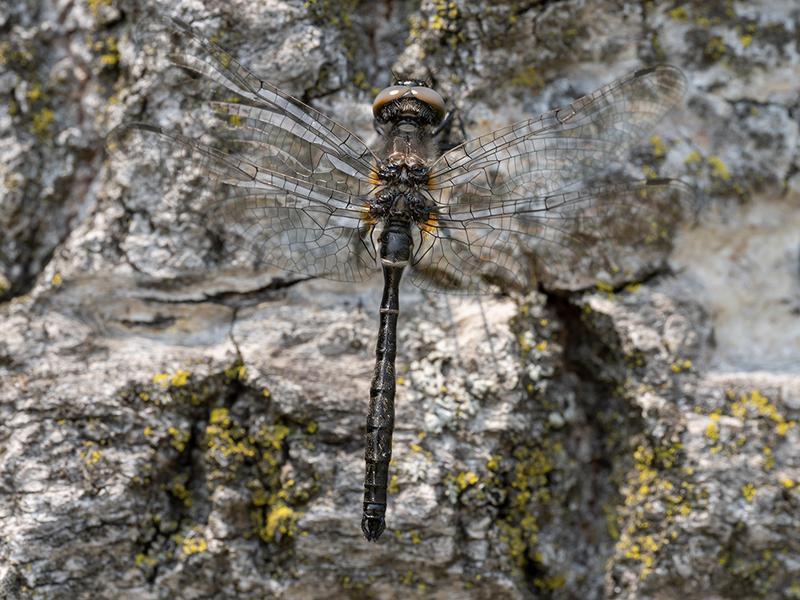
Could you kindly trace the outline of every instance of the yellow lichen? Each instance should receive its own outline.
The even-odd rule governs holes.
[[[534,579],[534,584],[537,588],[545,590],[557,590],[563,588],[566,584],[566,578],[563,574],[558,574],[553,576],[537,578]]]
[[[697,151],[691,151],[684,160],[684,164],[689,165],[694,165],[702,162],[702,155]]]
[[[234,455],[251,458],[256,456],[256,449],[252,440],[244,438],[244,432],[238,423],[234,426],[227,408],[219,408],[213,410],[205,432],[207,450],[212,454],[217,453],[224,458]]]
[[[120,57],[117,41],[113,36],[107,38],[104,45],[101,42],[101,48],[105,45],[106,52],[100,56],[100,61],[103,66],[114,66],[118,64]]]
[[[96,449],[83,451],[81,453],[85,463],[90,466],[94,465],[101,460],[102,456],[102,451]]]
[[[679,6],[675,8],[670,10],[666,13],[674,20],[679,21],[686,21],[688,18],[688,12],[684,6]]]
[[[181,475],[174,478],[170,484],[169,491],[174,497],[182,502],[185,507],[190,508],[193,503],[190,493],[185,484],[188,479],[187,475]]]
[[[34,103],[40,99],[42,95],[41,85],[37,83],[31,86],[26,93],[26,97],[30,103]]]
[[[468,471],[460,473],[456,476],[456,483],[458,487],[461,491],[465,490],[466,488],[476,484],[479,480],[479,477],[472,471]]]
[[[53,276],[51,280],[51,285],[54,287],[59,287],[63,283],[63,279],[61,274],[57,271]]]
[[[180,387],[186,385],[190,376],[190,372],[183,370],[178,370],[175,374],[170,381],[171,385],[175,387]]]
[[[691,370],[693,364],[691,360],[679,360],[671,364],[670,368],[672,372],[677,374],[686,371]]]
[[[187,556],[204,552],[208,549],[207,541],[202,537],[193,537],[184,539],[181,546],[183,553]]]
[[[173,426],[171,426],[167,429],[167,433],[171,436],[170,445],[174,447],[181,454],[186,448],[186,446],[191,436],[190,432],[184,432]]]
[[[652,151],[654,158],[658,159],[664,157],[666,153],[666,146],[662,138],[658,135],[654,135],[650,137],[650,143]]]
[[[212,409],[209,419],[210,424],[217,424],[223,427],[230,427],[230,420],[229,409],[224,407],[220,407]]]
[[[48,133],[49,129],[55,118],[55,113],[50,109],[45,107],[33,114],[32,124],[33,132],[37,135],[42,136]]]
[[[631,283],[627,284],[624,288],[624,291],[632,294],[638,292],[641,288],[641,283],[635,282],[636,283]]]
[[[711,168],[712,177],[713,176],[723,181],[727,181],[731,179],[730,173],[727,167],[719,157],[715,156],[711,156],[706,160]]]
[[[765,471],[771,471],[775,466],[776,462],[771,447],[765,446],[762,450],[764,457],[763,463],[763,467]]]
[[[101,7],[107,7],[112,5],[112,0],[87,0],[90,10],[93,16],[96,17],[98,16]]]
[[[719,427],[716,422],[712,422],[707,425],[705,432],[706,437],[713,442],[719,441],[720,435],[719,431]]]
[[[725,44],[721,36],[715,35],[711,37],[703,50],[703,56],[708,60],[713,61],[717,61],[724,56],[727,51]]]
[[[543,87],[545,83],[535,66],[527,66],[515,73],[511,78],[510,83],[515,86],[532,89],[538,89]]]
[[[609,283],[600,281],[596,284],[596,288],[600,291],[605,293],[612,294],[614,290],[614,286]]]
[[[224,374],[229,379],[242,381],[246,380],[247,374],[247,370],[245,366],[240,362],[236,362],[229,367],[225,369]],[[269,397],[268,393],[265,388],[264,396]]]
[[[154,567],[157,563],[157,559],[150,556],[142,553],[135,554],[135,563],[137,567],[147,566],[148,567]]]
[[[757,492],[756,488],[751,482],[742,486],[741,491],[742,495],[747,502],[752,502]]]
[[[263,537],[268,541],[275,540],[278,533],[282,535],[292,535],[294,528],[294,523],[296,519],[296,515],[294,510],[285,505],[277,505],[270,510],[267,516],[266,523],[263,532]]]

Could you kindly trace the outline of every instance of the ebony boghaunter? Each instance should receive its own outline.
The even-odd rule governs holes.
[[[225,228],[228,240],[251,249],[258,261],[289,271],[341,281],[360,282],[383,270],[384,286],[366,432],[366,468],[362,531],[369,541],[377,540],[384,530],[394,417],[396,336],[400,277],[407,271],[414,285],[442,292],[480,293],[502,288],[524,290],[536,280],[563,280],[577,273],[608,274],[622,270],[615,249],[642,251],[668,243],[675,226],[693,208],[690,190],[678,181],[663,179],[610,183],[602,176],[682,98],[686,82],[678,69],[664,65],[635,71],[565,106],[497,130],[442,152],[436,138],[450,118],[441,95],[419,80],[398,81],[378,94],[373,103],[374,122],[382,140],[375,151],[340,124],[250,73],[227,53],[178,19],[149,19],[138,24],[137,39],[156,70],[169,64],[205,77],[207,111],[214,119],[185,118],[184,125],[203,128],[203,140],[144,123],[124,123],[109,134],[106,147],[122,163],[138,159],[176,170],[195,165],[221,189],[203,209],[207,222]]]

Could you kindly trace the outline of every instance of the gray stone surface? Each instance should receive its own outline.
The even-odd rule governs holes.
[[[0,11],[0,443],[0,594],[7,598],[799,598],[800,410],[800,11],[794,2],[525,2],[192,1],[177,7],[119,0],[6,2]],[[371,139],[370,99],[395,71],[435,76],[472,136],[564,103],[636,67],[665,61],[682,67],[690,81],[687,101],[635,155],[632,165],[695,182],[707,207],[698,225],[675,240],[668,271],[657,266],[641,283],[555,294],[546,289],[520,297],[446,300],[404,287],[401,302],[398,399],[389,528],[379,544],[366,544],[359,530],[363,453],[361,443],[380,294],[377,284],[352,287],[281,274],[221,245],[212,227],[168,201],[207,194],[196,177],[168,182],[150,166],[112,171],[102,148],[104,134],[122,121],[181,122],[181,99],[146,70],[129,37],[137,19],[151,11],[175,12],[231,49],[247,65]]]

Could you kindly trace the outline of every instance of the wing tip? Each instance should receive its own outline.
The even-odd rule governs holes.
[[[683,94],[688,84],[688,80],[686,76],[680,68],[674,65],[666,63],[662,63],[636,70],[633,74],[633,78],[641,78],[653,75],[658,81],[667,82],[671,81],[673,84],[677,84],[677,88],[681,90],[681,95]]]

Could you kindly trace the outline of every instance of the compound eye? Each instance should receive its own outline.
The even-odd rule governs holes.
[[[395,85],[383,89],[376,97],[373,103],[373,114],[376,118],[384,106],[408,93],[411,89],[406,86]]]
[[[422,86],[416,86],[410,89],[413,96],[427,105],[434,110],[441,120],[444,116],[446,111],[445,102],[441,95],[434,90],[430,88]]]

